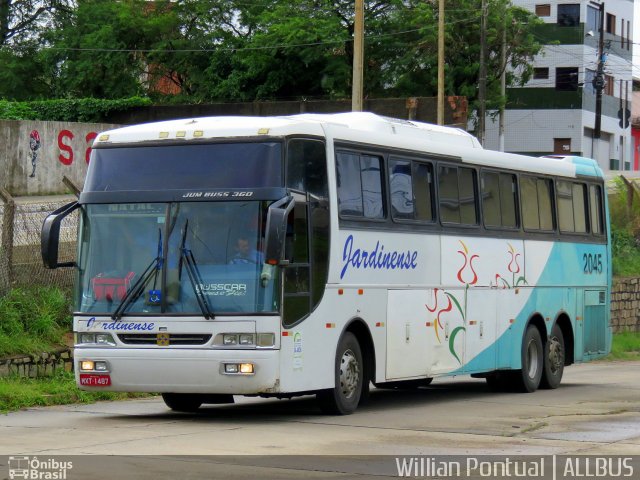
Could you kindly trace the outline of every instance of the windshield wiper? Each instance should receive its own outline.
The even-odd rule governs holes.
[[[182,265],[185,264],[187,273],[199,306],[206,320],[215,318],[207,299],[202,290],[202,288],[197,285],[203,286],[202,278],[192,251],[186,248],[186,239],[188,228],[188,219],[186,219],[180,247],[181,256],[179,270],[181,273]]]
[[[121,302],[113,313],[111,317],[113,320],[117,320],[121,319],[122,315],[128,306],[140,296],[144,290],[145,286],[154,274],[156,274],[162,267],[163,262],[162,247],[162,233],[160,228],[159,230],[158,251],[156,256],[146,268],[142,274],[124,296]]]

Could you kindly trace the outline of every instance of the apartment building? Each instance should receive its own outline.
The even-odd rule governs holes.
[[[534,60],[534,75],[524,87],[507,89],[508,102],[505,113],[504,151],[530,155],[569,154],[595,158],[604,171],[637,169],[637,163],[633,161],[633,140],[629,123],[632,93],[633,0],[581,1],[533,1],[512,0],[513,4],[534,12],[545,24],[535,30],[535,35],[545,47]],[[596,89],[594,80],[597,76],[600,34],[602,37],[604,63],[600,138],[593,134],[596,121]],[[498,117],[487,119],[485,148],[498,150],[499,146]],[[604,10],[604,30],[599,30],[600,12]]]

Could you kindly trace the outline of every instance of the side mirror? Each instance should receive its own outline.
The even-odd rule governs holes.
[[[60,208],[49,214],[43,223],[41,234],[41,252],[44,266],[49,269],[55,269],[59,267],[71,267],[76,266],[76,262],[68,262],[58,263],[59,243],[60,228],[62,220],[68,215],[77,209],[81,205],[75,201]]]
[[[272,265],[280,265],[283,259],[287,225],[287,219],[295,204],[295,199],[291,196],[286,196],[272,204],[268,209],[265,234],[265,263]]]

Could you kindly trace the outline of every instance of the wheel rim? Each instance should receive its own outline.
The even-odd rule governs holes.
[[[539,353],[537,345],[535,341],[531,340],[528,345],[527,352],[528,376],[533,380],[536,376],[538,371]]]
[[[340,378],[341,392],[345,398],[351,398],[357,391],[359,383],[360,366],[359,365],[356,357],[352,350],[348,349],[343,353],[340,364]]]
[[[563,347],[561,343],[557,337],[551,337],[549,340],[549,368],[552,374],[556,375],[561,369],[563,365],[564,361],[564,354]]]

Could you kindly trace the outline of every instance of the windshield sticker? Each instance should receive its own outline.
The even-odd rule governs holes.
[[[403,270],[414,269],[418,266],[418,250],[396,251],[385,251],[385,246],[379,241],[377,241],[375,247],[370,251],[360,248],[354,248],[354,240],[353,235],[349,235],[345,242],[343,252],[343,267],[340,276],[341,280],[344,277],[350,267],[357,269],[374,269],[393,270],[398,269]]]
[[[241,197],[252,197],[254,193],[253,191],[210,191],[208,192],[189,192],[182,195],[182,198],[218,198]]]
[[[94,316],[87,321],[87,329],[97,328],[101,328],[105,331],[153,331],[155,327],[155,322],[145,322],[139,323],[137,322],[105,321],[98,322]]]
[[[247,295],[247,284],[241,283],[232,283],[204,284],[200,283],[196,288],[198,293],[202,292],[204,295],[213,296],[243,296]]]

